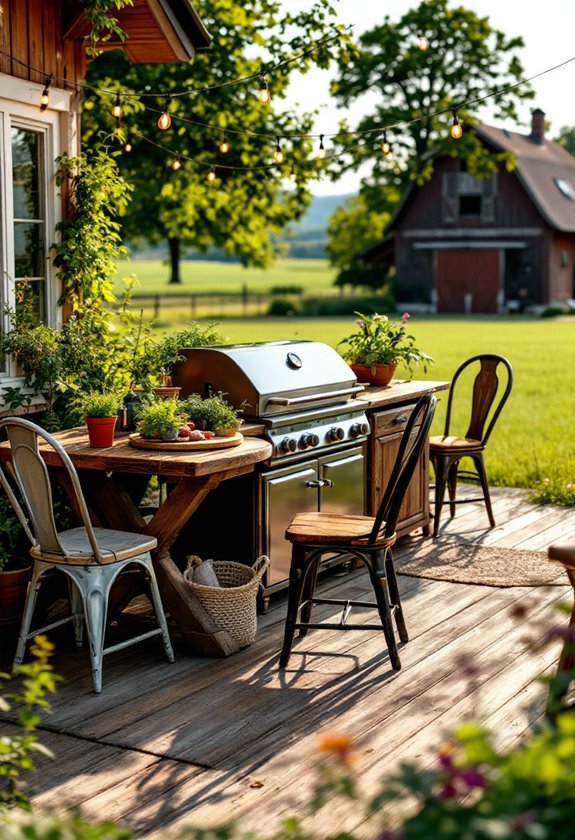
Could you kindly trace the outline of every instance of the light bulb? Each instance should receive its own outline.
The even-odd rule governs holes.
[[[129,153],[132,151],[133,147],[131,142],[129,138],[125,143],[123,149],[124,153]]]
[[[274,153],[274,161],[279,164],[283,163],[285,156],[281,148],[279,137],[276,140],[276,147]]]
[[[428,39],[423,32],[419,32],[417,38],[417,45],[420,50],[425,51],[429,49],[430,43]]]
[[[230,149],[230,144],[228,140],[227,136],[224,132],[224,136],[222,141],[219,146],[219,150],[222,154],[226,154]]]
[[[171,167],[172,171],[176,172],[182,168],[182,163],[179,153],[174,159],[171,164]]]
[[[295,169],[295,165],[296,164],[292,163],[289,176],[289,180],[293,182],[297,181],[297,177]]]
[[[158,120],[158,126],[160,130],[164,131],[169,129],[172,123],[171,117],[169,111],[170,96],[166,96],[164,109]]]
[[[451,130],[451,136],[455,139],[461,138],[463,132],[457,115],[457,111],[455,109],[453,112],[453,118]]]
[[[381,148],[383,154],[386,160],[391,160],[393,156],[391,144],[388,140],[387,137],[386,131],[384,130],[382,139]]]
[[[209,182],[213,182],[216,178],[216,173],[215,166],[212,165],[211,169],[210,170],[207,175],[207,179]]]
[[[50,99],[49,89],[52,79],[52,73],[51,75],[45,79],[45,85],[40,98],[40,110],[45,111],[48,107]]]
[[[122,113],[121,99],[119,94],[117,94],[111,113],[114,118],[118,119],[121,117]]]
[[[261,104],[268,104],[271,100],[271,96],[267,81],[263,73],[260,79],[260,84],[258,92],[258,99]]]
[[[324,159],[326,155],[326,152],[323,141],[324,134],[320,135],[320,140],[318,152],[318,155],[317,155],[319,159]]]

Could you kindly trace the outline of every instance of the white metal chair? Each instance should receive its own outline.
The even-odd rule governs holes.
[[[171,663],[174,657],[164,612],[150,554],[157,544],[157,539],[146,535],[92,526],[76,470],[64,449],[48,432],[26,419],[7,418],[0,421],[0,429],[6,430],[10,444],[11,473],[28,513],[27,518],[4,471],[0,467],[0,480],[31,543],[30,553],[34,561],[13,667],[22,662],[28,638],[68,622],[73,622],[77,645],[81,645],[85,620],[89,644],[95,693],[100,693],[102,685],[102,659],[104,655],[160,634],[167,657]],[[143,568],[147,576],[158,627],[106,648],[104,644],[109,592],[116,578],[127,567],[134,564]],[[66,472],[75,496],[75,508],[82,522],[81,526],[58,532],[53,513],[52,491],[47,466],[40,453],[39,440],[45,441],[56,451]],[[52,570],[62,571],[69,578],[70,616],[29,632],[42,577]]]

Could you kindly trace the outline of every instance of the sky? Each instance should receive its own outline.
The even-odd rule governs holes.
[[[522,36],[526,46],[519,52],[527,79],[575,56],[575,0],[452,0],[452,5],[462,5],[483,17],[488,17],[493,28],[501,30],[509,36]],[[507,124],[492,120],[493,124],[513,130],[528,133],[532,110],[537,107],[542,109],[551,125],[548,136],[553,136],[564,126],[575,126],[575,62],[545,75],[531,83],[536,95],[534,99],[518,105],[523,126]],[[289,103],[304,109],[316,108],[326,102],[316,126],[316,131],[328,134],[336,132],[339,119],[346,116],[352,125],[358,120],[366,106],[366,102],[359,103],[350,110],[340,110],[329,104],[329,81],[335,71],[313,70],[304,76],[296,77],[290,89]],[[399,20],[409,9],[418,5],[418,0],[332,0],[339,10],[339,24],[352,25],[355,38],[379,22],[387,15],[393,20]],[[358,191],[360,173],[349,173],[334,184],[326,179],[312,184],[312,191],[317,195],[340,194]],[[303,0],[285,0],[286,7],[309,5]],[[489,108],[480,112],[482,121],[490,123]]]

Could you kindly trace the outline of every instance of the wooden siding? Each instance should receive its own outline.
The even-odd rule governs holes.
[[[499,588],[399,576],[410,641],[401,646],[402,671],[392,672],[381,632],[368,630],[351,632],[313,631],[296,643],[289,667],[281,673],[277,666],[286,607],[283,595],[273,600],[270,611],[259,618],[258,638],[253,645],[226,660],[194,657],[178,642],[175,665],[166,664],[158,639],[105,657],[103,694],[92,693],[87,649],[75,650],[71,631],[62,633],[54,668],[66,677],[55,694],[53,714],[46,716],[37,737],[55,752],[55,761],[40,756],[32,782],[35,810],[50,814],[67,803],[80,805],[84,814],[92,820],[117,819],[143,836],[186,825],[205,826],[240,818],[242,826],[269,835],[281,819],[303,809],[315,781],[316,733],[324,727],[348,733],[357,739],[357,772],[366,798],[378,788],[380,778],[403,761],[415,761],[425,768],[435,764],[437,747],[456,723],[471,713],[495,731],[498,744],[507,748],[541,718],[546,692],[538,677],[554,669],[561,643],[528,653],[525,639],[541,633],[541,622],[556,622],[555,603],[573,598],[569,586]],[[471,504],[441,522],[441,535],[482,544],[544,551],[552,541],[572,541],[575,537],[575,510],[526,503],[524,491],[493,488],[492,495],[497,528],[488,529],[484,505]],[[305,828],[326,835],[352,829],[367,840],[380,834],[358,807],[332,800]],[[365,571],[321,580],[322,594],[349,597],[370,595]],[[399,542],[395,556],[407,552],[422,539],[415,536]],[[479,666],[472,683],[463,671],[465,662]],[[1,732],[16,731],[4,715],[0,720]],[[524,621],[513,617],[520,608],[527,612]],[[365,623],[375,620],[373,613],[365,611]]]

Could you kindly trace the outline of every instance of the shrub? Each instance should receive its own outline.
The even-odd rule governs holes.
[[[302,315],[313,317],[350,316],[359,310],[367,314],[383,313],[388,314],[395,312],[395,304],[392,298],[386,295],[368,296],[306,297],[301,300],[300,311]]]
[[[290,316],[296,313],[298,308],[296,304],[288,298],[279,297],[273,300],[272,300],[268,308],[267,315],[277,317]]]

